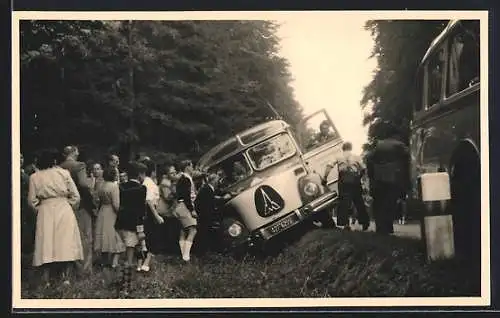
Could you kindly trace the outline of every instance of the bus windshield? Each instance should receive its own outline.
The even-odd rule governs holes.
[[[235,184],[246,179],[252,175],[252,170],[242,153],[239,153],[224,160],[210,169],[210,172],[216,173],[220,178],[220,186],[224,189],[230,187]]]
[[[296,149],[293,142],[290,137],[287,133],[282,133],[263,142],[249,149],[247,153],[251,163],[253,167],[257,170],[262,170],[276,163],[291,157],[296,153]]]

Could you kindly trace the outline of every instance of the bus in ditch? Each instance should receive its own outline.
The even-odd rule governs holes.
[[[412,198],[425,211],[425,203],[422,197],[422,175],[445,174],[450,196],[447,214],[451,215],[455,254],[478,262],[481,249],[481,207],[480,124],[480,20],[452,20],[436,38],[432,41],[419,66],[416,79],[416,97],[414,105],[410,137],[410,146],[412,161],[412,175],[413,185]]]
[[[232,194],[231,198],[221,208],[222,219],[220,223],[219,238],[226,250],[251,247],[262,247],[272,239],[306,221],[319,221],[326,227],[334,227],[333,209],[338,197],[338,171],[333,168],[326,180],[321,180],[327,163],[341,152],[342,138],[326,111],[322,109],[304,118],[295,129],[281,119],[268,121],[243,131],[214,147],[202,156],[197,164],[197,169],[209,173],[216,173],[222,178],[220,191]]]

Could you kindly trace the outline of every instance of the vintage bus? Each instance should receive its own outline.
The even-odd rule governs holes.
[[[295,129],[283,120],[274,120],[263,123],[241,132],[216,146],[201,157],[197,165],[200,170],[219,174],[222,178],[221,191],[233,194],[231,199],[221,209],[222,219],[220,231],[224,247],[229,249],[252,246],[261,247],[271,239],[307,220],[320,220],[324,226],[334,226],[332,210],[338,196],[337,178],[338,172],[333,168],[325,183],[321,180],[327,162],[332,160],[341,150],[342,139],[325,110],[321,110],[305,118]],[[318,138],[320,125],[325,126],[330,130],[324,135],[328,138]]]
[[[418,201],[422,201],[420,190],[423,174],[447,173],[451,198],[448,210],[452,217],[455,253],[477,261],[481,249],[480,236],[481,202],[480,149],[480,36],[479,20],[452,20],[430,45],[418,69],[416,84],[416,100],[411,127],[410,145],[412,157],[412,178],[414,186],[412,197]]]

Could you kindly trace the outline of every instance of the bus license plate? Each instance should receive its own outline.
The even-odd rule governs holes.
[[[267,228],[268,231],[273,235],[274,235],[288,228],[294,224],[298,221],[298,218],[296,214],[293,214],[281,220]]]

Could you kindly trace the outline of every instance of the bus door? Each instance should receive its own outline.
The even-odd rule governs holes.
[[[322,109],[304,118],[300,123],[297,132],[300,146],[303,154],[303,158],[309,171],[317,173],[323,178],[327,164],[333,162],[337,156],[341,153],[342,139],[334,124],[325,109]],[[337,166],[333,168],[327,177],[327,183],[330,190],[338,192],[336,181],[338,180],[338,173]]]

